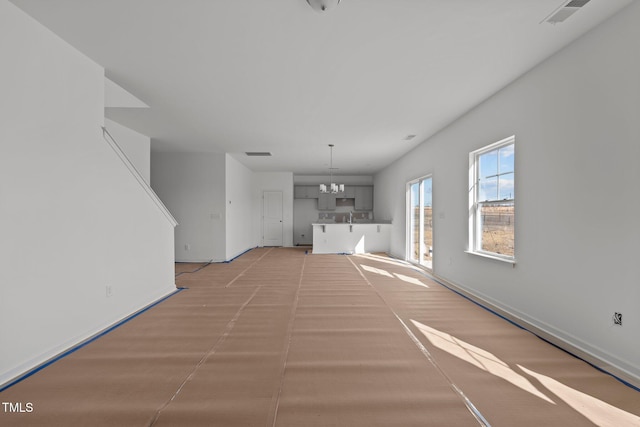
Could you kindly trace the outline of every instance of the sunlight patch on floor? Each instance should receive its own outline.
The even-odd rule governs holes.
[[[420,331],[434,346],[471,364],[481,369],[507,381],[523,390],[548,402],[554,404],[552,400],[539,390],[527,379],[513,370],[509,365],[491,353],[457,338],[447,333],[435,329],[414,320],[410,320]]]
[[[356,257],[371,260],[377,262],[385,263],[393,265],[397,267],[408,268],[414,270],[417,268],[411,264],[407,262],[391,258],[387,256],[383,256],[370,253],[364,253],[362,254],[355,254]]]
[[[393,273],[397,278],[405,282],[427,288],[429,288],[430,287],[421,281],[419,279],[407,276],[397,273]]]
[[[538,373],[519,365],[517,366],[529,375],[535,378],[549,390],[571,407],[597,425],[603,427],[636,426],[640,426],[640,417],[634,414],[629,413],[623,410],[582,392],[572,388],[550,377]]]
[[[360,266],[363,270],[376,274],[391,278],[395,277],[394,276],[386,270],[362,264]]]

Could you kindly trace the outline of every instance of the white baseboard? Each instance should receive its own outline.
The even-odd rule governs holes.
[[[560,331],[554,331],[553,327],[535,319],[528,319],[523,315],[516,314],[514,310],[503,307],[498,304],[440,276],[432,274],[426,270],[421,269],[428,276],[445,286],[513,323],[566,352],[588,363],[597,369],[636,389],[640,389],[640,378],[621,366],[623,362],[615,361],[608,357],[597,355],[595,351],[587,350],[588,345],[573,337]]]

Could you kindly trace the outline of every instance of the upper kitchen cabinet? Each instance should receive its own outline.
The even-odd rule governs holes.
[[[353,210],[358,211],[373,211],[373,186],[359,185],[345,185],[345,192],[339,192],[334,194],[330,193],[320,193],[318,185],[296,185],[294,188],[294,199],[318,199],[318,210],[325,211],[331,211],[336,209],[336,199],[353,199]]]
[[[357,211],[369,211],[373,210],[373,186],[355,186],[355,203],[354,209]]]
[[[336,194],[326,193],[318,193],[318,210],[336,210]]]
[[[294,186],[294,198],[299,199],[314,199],[319,197],[319,186],[303,185],[301,186]]]
[[[342,197],[346,198],[353,199],[355,198],[356,188],[355,186],[345,186],[345,189],[344,194]]]

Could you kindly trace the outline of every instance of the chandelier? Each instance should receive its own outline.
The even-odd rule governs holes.
[[[320,193],[328,193],[335,194],[339,192],[344,192],[344,184],[337,184],[333,182],[332,173],[334,169],[332,163],[333,154],[333,150],[334,144],[327,144],[330,148],[330,162],[329,171],[330,177],[329,181],[330,183],[328,188],[326,184],[320,184]]]

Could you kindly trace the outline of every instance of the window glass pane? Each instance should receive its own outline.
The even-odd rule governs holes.
[[[499,148],[499,168],[498,173],[502,174],[510,172],[514,172],[514,144],[509,145],[504,147]]]
[[[495,177],[487,179],[482,179],[480,182],[479,192],[478,199],[480,201],[493,200],[497,200],[498,190],[498,177],[493,176]]]
[[[495,176],[498,174],[498,150],[496,150],[486,153],[479,156],[479,177],[482,182],[486,177]]]
[[[432,180],[433,179],[430,178],[423,180],[423,202],[425,207],[431,207],[432,205]]]
[[[410,203],[412,207],[415,207],[419,205],[419,183],[414,183],[410,185],[410,190],[411,194],[410,196],[411,200]]]
[[[498,169],[499,175],[498,195],[497,199],[500,200],[514,199],[514,145],[510,144],[499,149],[499,165]]]
[[[495,203],[493,204],[480,204],[480,211],[481,241],[479,247],[482,250],[508,256],[514,256],[514,203],[509,203],[499,204]]]
[[[498,195],[497,200],[511,200],[515,198],[514,193],[514,172],[498,176]]]
[[[479,201],[492,200],[496,200],[498,195],[498,180],[497,180],[499,160],[498,156],[499,152],[498,149],[487,153],[482,154],[478,157],[479,177],[479,188],[478,199]]]

